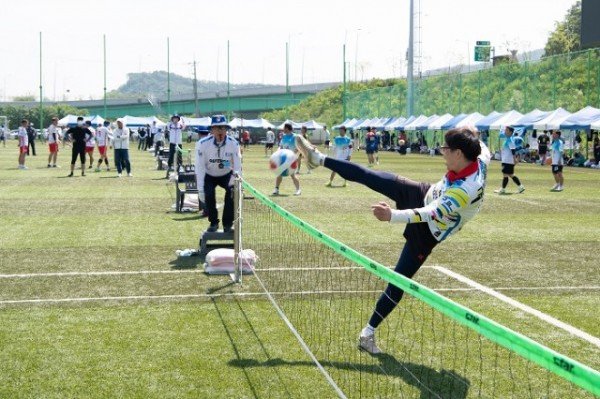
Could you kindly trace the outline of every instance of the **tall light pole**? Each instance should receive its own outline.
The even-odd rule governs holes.
[[[170,40],[168,36],[167,38],[167,103],[168,101],[167,111],[170,116],[171,113],[171,98],[170,77]]]
[[[196,63],[195,57],[194,56],[193,66],[194,82],[193,80],[194,100],[194,113],[195,117],[199,117],[198,98],[197,82]]]
[[[286,93],[288,93],[290,92],[289,81],[289,42],[286,42]]]
[[[358,45],[359,33],[361,30],[361,28],[358,28],[356,32],[355,52],[354,69],[354,81],[358,81],[357,76],[357,67],[358,61],[357,63],[358,55]]]
[[[42,74],[42,32],[40,32],[39,34],[39,38],[40,60],[40,66],[39,70],[40,74],[39,87],[40,102],[39,111],[39,128],[41,132],[43,128],[43,95]]]
[[[407,117],[413,115],[414,111],[414,78],[413,74],[414,62],[414,0],[410,0],[409,23],[409,41],[407,55]]]
[[[228,119],[231,119],[230,95],[230,43],[228,39],[227,44],[227,113]]]
[[[346,78],[346,44],[344,44],[343,47],[343,91],[342,95],[343,115],[343,121],[345,121],[347,117],[346,98],[347,87]]]
[[[106,69],[106,36],[104,33],[103,38],[103,64],[104,82],[103,93],[104,91],[103,100],[103,116],[106,120],[107,114],[107,79],[106,74],[107,76]]]

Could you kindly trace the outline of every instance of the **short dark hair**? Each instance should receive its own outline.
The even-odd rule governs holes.
[[[286,128],[290,130],[293,130],[293,127],[291,123],[285,123],[284,125],[284,129],[286,129]]]
[[[342,131],[340,130],[346,131],[346,127],[344,126],[340,126],[339,130]]]
[[[28,124],[30,122],[26,119],[22,119],[21,122],[21,124],[26,123]]]
[[[83,121],[85,119],[83,117],[79,116],[78,118],[77,116],[77,121],[81,121],[79,120]]]
[[[504,128],[508,130],[512,133],[513,133],[515,129],[511,126],[507,126]]]
[[[460,150],[469,161],[476,161],[478,156],[481,154],[481,147],[475,131],[472,128],[466,127],[455,128],[448,131],[445,135],[445,140],[448,147],[453,150]]]
[[[556,133],[560,138],[561,135],[561,131],[558,130],[553,133]]]

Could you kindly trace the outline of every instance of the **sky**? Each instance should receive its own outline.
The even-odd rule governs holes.
[[[107,90],[114,90],[127,81],[127,73],[167,70],[167,36],[170,42],[170,71],[184,76],[193,77],[192,61],[196,60],[198,79],[227,81],[227,44],[229,40],[231,83],[286,84],[285,48],[289,44],[289,82],[295,84],[341,81],[343,76],[342,48],[346,43],[346,61],[350,80],[406,76],[409,0],[377,0],[369,2],[354,0],[211,0],[107,0],[99,1],[77,0],[2,0],[3,16],[0,21],[0,100],[5,101],[16,95],[39,94],[40,76],[40,32],[42,32],[42,82],[44,97],[57,100],[101,98],[103,91],[103,35],[106,35],[107,59]],[[490,40],[497,54],[505,54],[509,48],[522,52],[542,48],[556,21],[561,21],[575,0],[417,0],[416,26],[420,26],[421,71],[467,62],[472,59],[475,40]]]

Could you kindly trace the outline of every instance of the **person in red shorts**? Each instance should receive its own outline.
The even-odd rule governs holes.
[[[95,130],[92,126],[92,125],[91,121],[87,121],[86,120],[85,125],[90,132],[91,134],[89,138],[86,142],[85,152],[89,157],[90,162],[88,168],[89,169],[91,169],[93,165],[93,153],[96,145],[95,134]]]
[[[51,120],[51,123],[48,128],[48,140],[49,152],[47,168],[56,168],[57,166],[58,143],[60,139],[60,130],[58,127],[58,118],[54,116]]]
[[[18,160],[19,164],[18,169],[25,170],[29,169],[25,166],[25,158],[28,152],[29,142],[28,140],[27,127],[29,125],[29,121],[25,119],[21,120],[21,125],[18,130],[19,150],[19,156]]]
[[[109,142],[110,130],[109,131],[110,121],[104,121],[103,126],[99,126],[96,132],[96,139],[98,147],[99,153],[99,158],[97,166],[95,170],[96,172],[100,172],[100,168],[104,160],[104,162],[108,172],[110,170],[108,158],[106,154],[106,148]]]

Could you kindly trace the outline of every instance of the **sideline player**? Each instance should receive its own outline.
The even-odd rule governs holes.
[[[57,168],[57,163],[58,145],[60,138],[60,128],[58,128],[58,117],[53,117],[49,126],[47,130],[48,134],[48,140],[49,152],[47,168]]]
[[[106,170],[110,172],[109,162],[106,149],[107,145],[109,141],[110,129],[109,131],[110,122],[105,120],[102,126],[98,127],[96,134],[96,139],[98,147],[99,154],[99,158],[97,166],[95,170],[96,172],[100,172],[102,163],[104,161],[106,165]]]
[[[86,143],[89,139],[91,135],[91,131],[84,125],[83,117],[77,117],[77,126],[68,129],[65,135],[69,137],[72,144],[72,150],[71,167],[69,177],[73,177],[74,170],[76,161],[79,156],[81,165],[81,175],[85,177],[86,151]]]
[[[340,135],[335,137],[333,141],[334,145],[334,149],[335,159],[340,160],[350,161],[352,152],[352,140],[346,136],[346,126],[340,126],[339,131]],[[332,187],[333,180],[336,175],[336,171],[332,171],[329,182],[326,185],[326,187]],[[346,181],[345,179],[342,186],[346,188]],[[327,146],[327,150],[330,148]]]
[[[89,155],[89,160],[90,160],[89,164],[88,169],[92,169],[94,160],[93,155],[96,144],[95,134],[95,130],[92,126],[92,125],[91,121],[86,121],[85,124],[91,134],[90,138],[86,141],[86,146],[85,150],[88,157]]]
[[[564,162],[563,158],[564,144],[561,138],[561,131],[554,131],[552,134],[552,142],[551,146],[552,154],[551,153],[552,161],[552,173],[556,183],[554,187],[550,191],[563,191],[564,178],[563,177],[563,166]]]
[[[18,168],[22,170],[26,170],[28,169],[25,165],[25,158],[28,153],[29,145],[29,139],[27,129],[29,123],[27,119],[23,119],[21,122],[21,125],[18,130],[19,149],[19,153],[18,162],[19,163]]]
[[[298,153],[296,145],[296,140],[295,138],[297,135],[293,133],[293,127],[291,123],[284,123],[284,133],[280,140],[279,147],[281,149],[288,149]],[[289,174],[292,180],[296,189],[294,195],[298,196],[302,194],[301,193],[300,182],[296,174]],[[275,185],[275,189],[271,195],[279,195],[279,188],[283,178],[281,175],[276,177]],[[298,162],[298,171],[299,169],[300,162]]]
[[[368,127],[367,129],[367,133],[365,137],[365,149],[368,159],[369,167],[372,167],[375,163],[379,164],[378,157],[377,152],[378,154],[378,148],[379,144],[378,143],[376,134],[372,128]]]
[[[516,154],[516,146],[513,139],[514,128],[510,126],[506,126],[503,133],[500,134],[500,138],[506,138],[501,149],[501,156],[503,179],[501,188],[493,192],[500,194],[505,194],[510,177],[518,187],[518,193],[523,193],[525,189],[520,180],[514,173],[515,164],[518,162]]]
[[[195,168],[199,201],[207,209],[210,225],[207,232],[217,232],[219,225],[218,212],[216,206],[216,198],[215,191],[217,186],[222,187],[225,191],[224,205],[222,221],[224,233],[231,232],[234,219],[233,188],[235,175],[241,175],[241,158],[240,147],[236,140],[227,136],[227,131],[230,127],[224,115],[214,115],[211,119],[211,135],[199,141],[199,145],[196,146],[195,163]]]
[[[268,127],[266,134],[265,155],[265,157],[269,157],[268,156],[267,152],[269,151],[271,155],[272,154],[275,140],[275,135],[271,127]]]
[[[538,153],[540,157],[540,165],[544,167],[546,159],[548,148],[548,144],[550,140],[547,134],[547,130],[544,130],[542,134],[539,135],[537,139],[538,145]]]
[[[171,118],[171,122],[167,125],[167,129],[169,133],[169,152],[168,165],[169,171],[173,171],[173,163],[176,152],[177,154],[177,167],[182,164],[182,156],[181,152],[182,146],[182,133],[185,128],[185,124],[181,122],[181,117],[178,115],[173,115]]]
[[[475,131],[468,128],[456,128],[448,131],[445,135],[445,142],[441,149],[448,172],[435,184],[413,181],[407,178],[383,171],[375,171],[351,162],[333,159],[319,152],[309,143],[298,137],[296,139],[299,150],[304,153],[311,167],[324,166],[348,180],[358,182],[396,202],[396,209],[392,209],[385,201],[371,206],[374,217],[381,221],[407,224],[404,233],[406,242],[394,271],[410,278],[417,272],[437,244],[460,230],[462,226],[479,212],[484,196],[485,183],[490,154],[484,144],[480,142]],[[359,338],[359,348],[373,354],[381,353],[375,342],[375,330],[397,305],[404,292],[390,283],[379,299],[368,323],[361,332]]]

